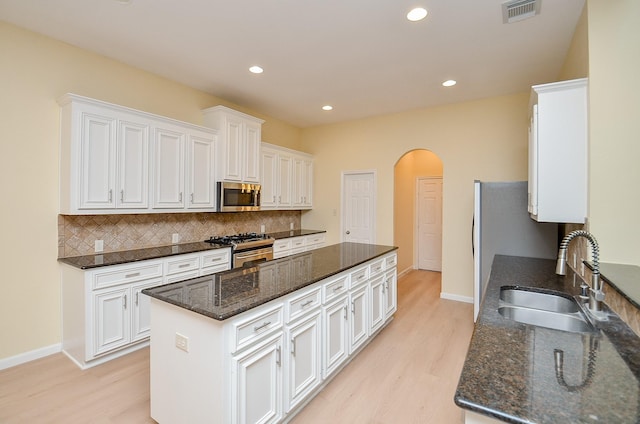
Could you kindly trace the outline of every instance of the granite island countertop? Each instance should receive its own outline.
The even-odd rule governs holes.
[[[394,251],[398,247],[355,243],[340,243],[258,264],[249,268],[239,268],[143,290],[144,294],[220,321],[224,320],[314,283]]]
[[[463,369],[454,398],[456,404],[464,408],[508,423],[640,423],[640,340],[626,324],[605,305],[604,310],[611,314],[608,321],[598,322],[596,331],[588,333],[572,333],[523,324],[502,317],[498,312],[500,286],[507,285],[546,288],[574,295],[579,293],[580,278],[571,271],[564,277],[555,274],[555,260],[525,258],[496,255]],[[563,365],[559,365],[556,360],[555,351],[563,351]]]
[[[322,233],[326,233],[326,230],[316,230],[301,229],[297,230],[282,231],[280,232],[266,233],[270,236],[277,240],[280,239],[310,235]]]

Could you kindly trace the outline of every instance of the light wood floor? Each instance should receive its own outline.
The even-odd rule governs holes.
[[[453,397],[473,328],[472,305],[440,299],[440,273],[413,271],[398,281],[398,311],[393,321],[319,394],[292,420],[294,424],[333,423],[365,424],[382,423],[458,424],[463,422],[461,410],[454,405]],[[149,350],[144,349],[82,372],[64,354],[57,354],[0,372],[0,424],[24,423],[104,424],[113,423],[156,423],[149,416]]]

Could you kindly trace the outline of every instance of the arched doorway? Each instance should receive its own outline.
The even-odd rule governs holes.
[[[419,264],[425,262],[420,260],[420,249],[426,248],[419,238],[426,236],[420,234],[418,222],[425,217],[420,215],[420,210],[424,212],[426,208],[433,208],[433,204],[421,197],[421,187],[428,186],[424,182],[440,182],[440,191],[442,186],[443,164],[440,158],[434,153],[425,149],[417,149],[405,153],[397,162],[394,168],[394,245],[399,246],[398,269],[402,272],[407,272],[412,269],[420,269]],[[436,253],[441,259],[442,246],[440,233],[438,242],[431,240],[430,244],[439,249]],[[441,201],[438,205],[439,210],[435,211],[441,216]]]

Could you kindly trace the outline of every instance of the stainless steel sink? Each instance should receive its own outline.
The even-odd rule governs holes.
[[[525,290],[521,288],[512,288],[507,286],[501,288],[500,296],[500,300],[514,306],[530,308],[553,312],[566,313],[574,313],[580,311],[578,304],[573,298],[556,293],[544,291],[539,291]]]
[[[528,289],[510,286],[502,286],[500,294],[500,301],[498,309],[499,314],[508,319],[521,323],[570,332],[591,332],[596,329],[589,321],[575,299],[563,294],[539,289]]]

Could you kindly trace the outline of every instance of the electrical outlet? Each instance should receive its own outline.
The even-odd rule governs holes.
[[[102,252],[104,248],[103,240],[95,240],[95,243],[94,248],[95,252]]]
[[[176,333],[175,338],[175,344],[177,348],[186,352],[189,352],[189,338],[179,333]]]
[[[177,233],[173,233],[172,236],[172,244],[174,244],[178,243],[180,238],[179,239],[179,234]]]
[[[290,230],[293,230],[294,228],[294,224],[292,221],[290,224]]]
[[[260,233],[265,233],[266,228],[264,224],[261,224],[260,229]]]

